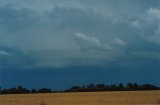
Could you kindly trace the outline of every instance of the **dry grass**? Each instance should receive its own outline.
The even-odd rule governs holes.
[[[146,105],[153,104],[159,104],[160,96],[160,91],[127,91],[123,92],[100,92],[82,93],[62,93],[44,94],[31,94],[13,95],[0,95],[0,105],[141,105],[148,104]]]

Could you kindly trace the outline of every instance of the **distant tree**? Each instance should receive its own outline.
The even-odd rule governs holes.
[[[1,94],[10,94],[9,90],[7,89],[3,89],[2,91],[1,89]]]
[[[136,83],[134,83],[134,89],[136,90],[140,89],[138,87],[138,84]]]
[[[106,86],[105,88],[105,84],[97,84],[96,87],[96,89],[104,91],[102,90],[105,90]]]
[[[71,87],[70,91],[72,91],[77,92],[82,90],[83,89],[79,86],[75,86]]]
[[[39,89],[38,92],[41,93],[51,93],[53,91],[51,89],[43,88],[41,89]]]
[[[18,86],[17,89],[19,90],[23,90],[22,86]]]
[[[127,89],[130,90],[134,90],[134,84],[130,83],[127,84]]]
[[[91,84],[86,87],[89,89],[94,89],[95,87],[95,85],[93,84]]]
[[[82,89],[86,89],[86,87],[84,83],[82,86]]]
[[[124,86],[123,83],[120,83],[118,86],[119,91],[120,90],[124,90]]]
[[[33,89],[32,88],[31,93],[37,93],[39,92],[35,89]]]
[[[18,86],[17,89],[18,93],[30,93],[30,90],[27,89],[22,87],[23,86]]]
[[[106,85],[105,88],[106,91],[110,91],[111,90],[111,86],[110,85]]]
[[[144,85],[140,85],[140,89],[143,90],[157,90],[159,88],[155,86],[150,84],[142,84]]]
[[[93,83],[88,85],[87,84],[87,89],[85,90],[90,91],[95,91],[96,89],[95,83],[94,85]]]
[[[1,92],[1,85],[0,87],[0,94]]]
[[[117,85],[116,84],[112,84],[111,83],[110,88],[112,91],[117,90]]]

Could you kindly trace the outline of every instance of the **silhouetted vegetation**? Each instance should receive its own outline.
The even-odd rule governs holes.
[[[20,86],[19,86],[15,88],[5,89],[1,89],[0,92],[2,94],[21,94],[30,93],[30,90],[27,89]]]
[[[52,93],[52,90],[51,89],[43,88],[41,89],[40,90],[39,88],[38,93]]]
[[[103,84],[91,84],[84,86],[86,85],[81,86],[75,85],[77,86],[73,86],[69,89],[62,91],[54,91],[50,89],[46,88],[36,89],[30,89],[32,90],[24,88],[21,86],[19,86],[15,88],[4,89],[0,87],[0,94],[19,94],[34,93],[46,93],[61,92],[89,92],[104,91],[133,91],[148,90],[160,90],[160,87],[155,86],[151,84],[142,84],[140,85],[136,83],[129,83],[125,85],[122,83],[118,84],[119,85],[115,84],[111,84],[109,85]]]
[[[15,88],[4,89],[0,89],[0,94],[21,94],[34,93],[52,93],[52,90],[51,89],[43,88],[38,90],[34,89],[30,90],[30,89],[23,88],[22,86],[19,86]]]
[[[102,84],[92,84],[80,87],[81,86],[74,86],[67,90],[65,91],[70,92],[81,92],[96,91],[130,91],[145,90],[159,90],[160,88],[160,87],[155,86],[151,84],[145,84],[139,85],[136,83],[129,83],[126,85],[125,85],[122,83],[118,84],[119,85],[115,84],[108,85]]]

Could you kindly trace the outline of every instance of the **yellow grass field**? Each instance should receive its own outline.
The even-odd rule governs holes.
[[[42,94],[33,94],[11,95],[0,95],[0,105],[160,105],[160,91],[120,91],[118,92],[94,92],[76,93],[60,93]]]

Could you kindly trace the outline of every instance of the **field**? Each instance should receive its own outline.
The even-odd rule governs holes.
[[[160,91],[122,91],[124,92],[121,91],[117,92],[95,92],[77,93],[60,93],[42,94],[21,94],[13,95],[0,95],[0,105],[146,105],[152,105],[150,104],[158,105],[158,104],[160,105]]]

